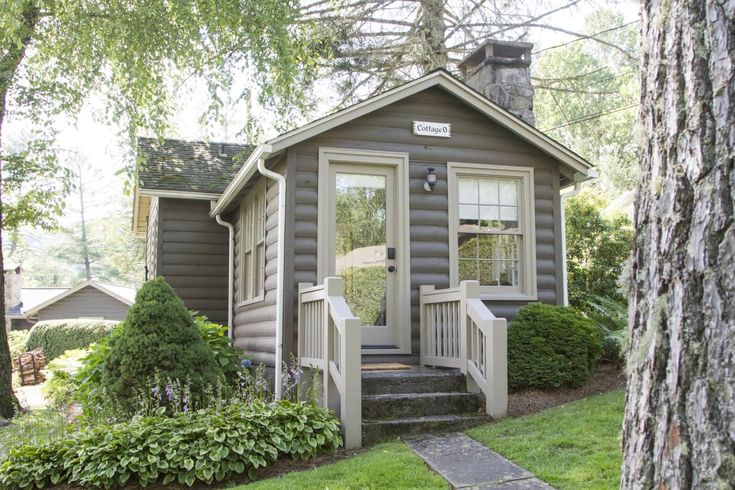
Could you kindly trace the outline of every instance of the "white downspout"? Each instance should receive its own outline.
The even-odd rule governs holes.
[[[565,306],[569,306],[568,295],[568,280],[567,257],[566,234],[565,207],[566,200],[578,194],[581,190],[581,186],[582,182],[577,179],[585,177],[581,174],[575,174],[574,177],[575,183],[572,191],[560,194],[561,237],[562,261],[563,304]],[[590,169],[587,176],[592,178],[597,177],[597,173],[594,169]]]
[[[257,167],[260,174],[278,182],[278,237],[277,241],[278,251],[277,278],[276,323],[276,346],[275,377],[275,396],[276,400],[282,399],[282,370],[281,370],[283,359],[283,320],[284,298],[285,230],[286,180],[284,176],[270,170],[265,167],[265,158],[258,159]]]
[[[228,320],[228,336],[230,340],[233,340],[234,334],[233,322],[234,272],[234,229],[232,224],[222,220],[220,215],[218,213],[215,217],[217,223],[228,228],[229,233],[228,248]]]

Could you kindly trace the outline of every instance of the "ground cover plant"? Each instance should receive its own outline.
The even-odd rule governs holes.
[[[8,332],[8,341],[10,352],[11,359],[15,359],[21,354],[25,352],[25,347],[29,334],[29,330],[20,330],[16,331],[12,331]]]
[[[143,485],[159,480],[164,484],[175,482],[190,486],[197,482],[212,483],[233,475],[246,473],[250,477],[254,477],[257,469],[265,467],[280,457],[306,459],[324,451],[333,451],[341,445],[339,423],[328,410],[304,403],[254,401],[249,404],[241,403],[168,416],[163,413],[146,417],[135,417],[130,421],[108,426],[101,425],[42,445],[20,445],[10,450],[7,457],[0,465],[0,487],[21,489],[63,484],[105,488],[132,483]]]
[[[38,348],[43,348],[47,362],[61,355],[68,350],[85,348],[105,337],[117,326],[119,322],[100,320],[71,319],[67,320],[47,320],[36,323],[31,329],[24,349],[28,351]]]
[[[611,392],[570,403],[533,415],[500,421],[469,430],[469,435],[498,453],[527,469],[555,488],[563,490],[598,490],[618,488],[622,458],[621,447],[621,429],[625,403],[623,390]]]
[[[13,418],[10,425],[0,428],[0,462],[4,459],[10,450],[17,446],[28,445],[41,446],[49,442],[67,437],[73,430],[73,426],[66,421],[62,414],[54,410],[40,410],[26,413],[22,413]]]
[[[545,389],[582,385],[595,367],[602,352],[602,333],[595,323],[581,315],[572,308],[536,303],[532,303],[523,307],[508,327],[508,375],[509,389],[513,391],[533,387]]]

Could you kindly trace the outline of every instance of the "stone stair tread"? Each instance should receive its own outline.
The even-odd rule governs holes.
[[[455,392],[437,392],[393,393],[370,394],[361,396],[363,400],[372,400],[376,401],[387,400],[418,399],[422,398],[453,397],[477,397],[479,394],[467,392],[453,391]]]
[[[389,419],[363,419],[363,425],[396,425],[417,423],[444,422],[481,421],[490,421],[489,417],[483,414],[475,413],[467,413],[463,414],[455,414],[435,415],[412,417]]]

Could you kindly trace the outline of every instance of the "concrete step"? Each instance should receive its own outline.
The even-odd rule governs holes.
[[[367,445],[399,436],[454,431],[461,431],[491,421],[488,416],[475,413],[467,414],[435,415],[429,416],[391,419],[373,420],[369,419],[363,420],[362,428],[363,436],[363,444]]]
[[[381,394],[362,396],[362,413],[364,419],[392,419],[399,418],[457,414],[479,412],[482,406],[482,397],[476,394],[456,392],[440,393],[415,393]]]
[[[408,370],[362,372],[362,395],[414,393],[437,393],[462,392],[466,391],[466,379],[458,370],[450,369],[436,369],[416,367]]]

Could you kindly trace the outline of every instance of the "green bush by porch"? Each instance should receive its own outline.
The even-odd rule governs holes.
[[[508,328],[508,384],[511,391],[532,387],[544,389],[583,385],[594,368],[602,352],[602,336],[600,330],[595,323],[581,315],[571,308],[536,303],[532,303],[523,307]]]

